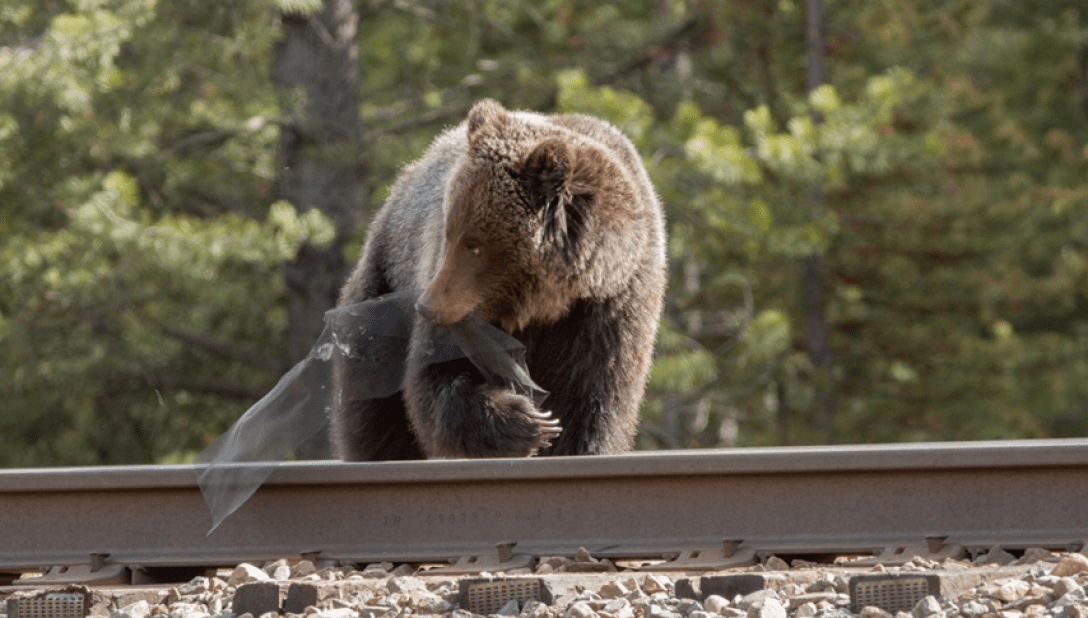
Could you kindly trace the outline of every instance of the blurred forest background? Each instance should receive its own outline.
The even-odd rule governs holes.
[[[639,448],[1084,436],[1088,430],[1088,13],[1084,0],[825,0],[818,16],[801,0],[461,0],[169,0],[5,0],[0,7],[0,466],[184,462],[226,428],[308,350],[399,167],[419,156],[438,131],[459,121],[475,99],[492,96],[511,108],[595,114],[614,123],[635,141],[668,211],[671,282],[639,438]]]

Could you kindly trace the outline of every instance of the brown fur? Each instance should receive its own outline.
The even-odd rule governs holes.
[[[613,453],[627,450],[633,441],[665,286],[664,217],[641,162],[630,142],[606,122],[578,115],[547,116],[506,110],[492,100],[477,102],[461,125],[437,138],[425,156],[402,172],[386,204],[373,223],[361,261],[342,292],[341,304],[349,304],[395,290],[422,288],[415,334],[411,343],[403,398],[375,401],[351,390],[350,365],[338,366],[336,376],[343,399],[334,411],[334,444],[344,459],[379,459]],[[550,395],[538,409],[528,398],[487,382],[466,360],[426,366],[420,361],[422,348],[435,324],[452,324],[473,311],[524,342],[530,374]],[[563,431],[557,437],[553,421],[557,420]]]

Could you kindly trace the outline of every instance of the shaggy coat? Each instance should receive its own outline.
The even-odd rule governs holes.
[[[333,412],[333,442],[339,456],[348,460],[373,460],[621,453],[632,446],[667,280],[663,212],[638,155],[629,141],[609,123],[581,115],[544,115],[506,110],[492,100],[477,102],[463,123],[439,136],[421,159],[403,169],[385,205],[372,222],[362,258],[341,293],[341,306],[404,289],[421,289],[403,392],[377,401],[353,390],[351,361],[339,363],[335,376],[341,397]],[[539,407],[523,395],[486,381],[467,359],[426,366],[420,359],[433,327],[457,322],[473,311],[524,343],[529,374],[550,394]]]

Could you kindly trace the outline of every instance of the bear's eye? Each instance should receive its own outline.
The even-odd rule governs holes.
[[[471,253],[475,256],[480,256],[480,247],[473,243],[469,243],[464,247]]]

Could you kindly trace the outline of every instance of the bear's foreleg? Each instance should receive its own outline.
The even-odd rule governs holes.
[[[525,457],[547,448],[562,430],[558,422],[549,412],[538,409],[529,398],[509,388],[490,383],[465,359],[417,367],[410,364],[404,392],[406,405],[413,429],[427,456],[433,458]]]

